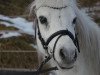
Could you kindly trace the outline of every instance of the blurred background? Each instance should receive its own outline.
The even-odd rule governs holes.
[[[35,19],[33,17],[29,17],[29,13],[27,13],[27,12],[29,5],[35,0],[0,0],[0,69],[5,68],[11,68],[28,69],[36,69],[39,63],[37,54],[36,49],[37,49],[35,41],[34,34],[33,24],[35,24],[31,21]],[[100,0],[76,0],[78,1],[78,5],[79,7],[82,11],[87,13],[91,18],[92,19],[99,25],[100,25]]]

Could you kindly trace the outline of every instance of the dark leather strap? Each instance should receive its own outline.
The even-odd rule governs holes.
[[[44,39],[43,39],[39,29],[39,25],[38,28],[38,36],[42,44],[44,49],[47,50],[48,48],[48,46],[52,39],[59,35],[68,35],[72,40],[75,45],[78,49],[79,53],[80,52],[78,40],[77,36],[76,34],[74,38],[73,34],[67,29],[65,30],[61,30],[56,32],[50,36],[47,40],[46,42]]]

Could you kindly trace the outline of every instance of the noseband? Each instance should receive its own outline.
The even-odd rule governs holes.
[[[45,42],[44,38],[42,36],[40,31],[39,25],[37,24],[37,29],[38,29],[38,37],[41,43],[43,48],[47,52],[48,56],[46,56],[45,60],[42,62],[38,70],[38,72],[41,71],[42,68],[44,65],[45,64],[52,58],[55,60],[54,53],[55,53],[55,48],[56,48],[56,45],[59,39],[63,36],[66,36],[66,35],[70,37],[76,47],[77,47],[79,53],[80,53],[79,44],[78,42],[77,34],[75,34],[75,38],[74,35],[68,29],[65,29],[65,30],[60,30],[52,34]],[[48,51],[48,46],[50,42],[53,40],[56,36],[57,38],[54,44],[54,46],[53,46],[53,52],[51,52],[52,54],[49,53],[49,51]],[[48,6],[49,8],[52,8],[52,9],[58,9],[61,10],[62,8],[66,8],[66,6],[61,8],[50,7]],[[52,68],[50,68],[51,70],[58,70],[58,68],[57,67],[52,67]],[[47,6],[46,6],[47,7]],[[38,22],[37,22],[38,23]],[[36,27],[35,27],[36,28]],[[36,30],[36,29],[35,29]],[[58,37],[57,36],[58,36]]]
[[[38,27],[38,37],[41,42],[41,43],[43,47],[49,55],[48,50],[48,46],[51,41],[57,36],[59,36],[60,39],[61,36],[65,36],[65,35],[69,36],[72,40],[74,44],[77,48],[80,53],[79,45],[78,41],[77,34],[75,34],[75,39],[72,33],[67,29],[65,30],[61,30],[56,32],[50,36],[47,40],[47,41],[44,40],[40,32],[39,25]],[[58,42],[54,43],[57,44],[57,43]]]

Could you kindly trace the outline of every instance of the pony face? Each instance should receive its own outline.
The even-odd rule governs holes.
[[[75,14],[72,8],[70,7],[58,7],[60,8],[45,6],[44,7],[40,7],[37,11],[36,15],[37,15],[39,30],[41,34],[41,35],[46,42],[50,36],[54,33],[61,30],[67,30],[72,34],[74,38],[76,37],[75,34],[76,33],[75,30],[76,19],[77,19]],[[53,55],[53,57],[55,61],[56,62],[58,67],[62,69],[68,69],[72,68],[74,63],[76,60],[78,53],[77,47],[75,45],[73,41],[69,36],[70,35],[65,35],[60,37],[56,44],[55,49],[54,48],[55,43],[57,39],[60,36],[58,35],[56,36],[52,39],[48,45],[48,54],[47,53],[44,49],[41,49],[44,55],[49,54],[50,55],[54,54]],[[41,43],[40,44],[36,43],[38,44],[39,47]],[[40,39],[38,42],[41,42]]]

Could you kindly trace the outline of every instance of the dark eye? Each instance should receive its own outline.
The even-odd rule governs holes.
[[[39,19],[42,25],[43,24],[47,24],[47,18],[43,16],[40,16]]]
[[[78,18],[74,18],[72,23],[75,24],[77,19]]]

